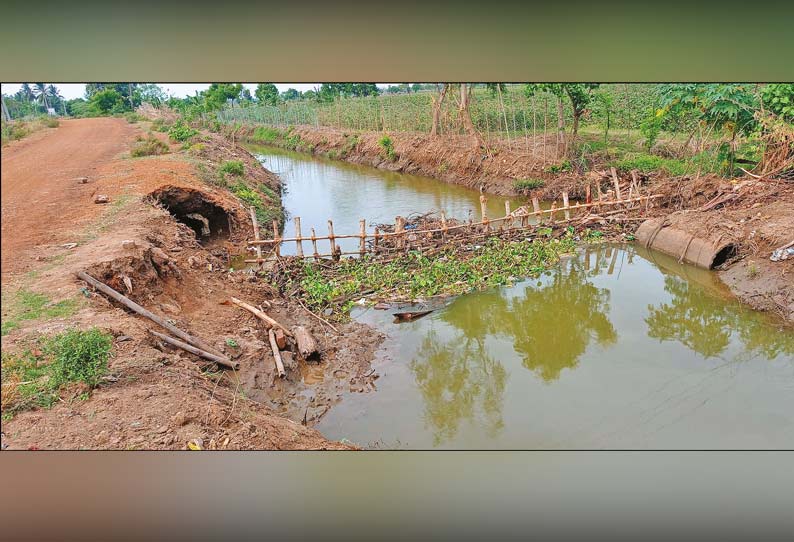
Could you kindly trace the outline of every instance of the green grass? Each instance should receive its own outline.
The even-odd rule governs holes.
[[[3,404],[2,409],[4,417],[25,409],[37,407],[50,408],[59,398],[59,391],[63,385],[75,382],[83,382],[91,388],[96,387],[107,370],[107,363],[112,351],[112,336],[96,327],[86,330],[71,330],[49,337],[40,337],[29,347],[18,353],[10,354],[3,351],[2,358]]]
[[[224,161],[219,168],[219,172],[224,175],[227,174],[238,176],[242,176],[244,172],[244,162],[237,160],[232,160],[230,161]]]
[[[2,322],[2,336],[6,335],[15,329],[19,328],[24,321],[68,317],[75,313],[80,306],[75,299],[67,299],[53,303],[46,295],[23,289],[21,289],[8,299],[3,299],[4,312]]]
[[[676,176],[686,174],[690,168],[686,161],[682,160],[665,158],[658,156],[645,153],[637,153],[626,156],[622,159],[617,161],[612,164],[617,169],[624,172],[628,172],[635,169],[643,173],[648,173],[656,171],[663,171]]]
[[[135,158],[140,157],[165,154],[169,152],[169,147],[157,138],[153,136],[149,136],[148,138],[137,141],[130,152],[131,157]]]
[[[517,192],[522,193],[526,193],[534,189],[541,188],[545,185],[545,181],[542,179],[521,179],[513,181],[513,187]]]
[[[428,257],[414,251],[387,263],[365,257],[345,260],[330,270],[310,262],[305,263],[300,273],[292,279],[288,287],[295,288],[308,306],[318,311],[330,306],[337,309],[336,318],[343,318],[350,306],[350,301],[340,302],[362,291],[388,292],[392,295],[416,299],[442,294],[457,295],[489,287],[506,285],[520,278],[536,276],[558,260],[560,254],[572,251],[576,245],[573,236],[570,232],[560,239],[538,239],[530,241],[509,242],[496,239],[489,240],[474,253],[451,249],[439,255]]]
[[[250,137],[252,142],[267,143],[274,143],[282,137],[282,132],[277,129],[265,126],[258,126]]]
[[[378,142],[379,145],[384,152],[387,159],[393,162],[397,160],[398,157],[394,149],[392,139],[388,136],[383,136]]]

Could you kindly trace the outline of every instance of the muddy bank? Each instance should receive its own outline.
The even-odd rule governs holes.
[[[338,335],[295,302],[281,298],[269,284],[250,270],[230,270],[232,258],[242,253],[251,230],[249,193],[232,188],[243,184],[260,198],[265,210],[281,215],[279,178],[267,171],[246,151],[217,135],[203,134],[189,148],[166,156],[113,162],[102,171],[114,181],[106,191],[115,205],[96,225],[69,250],[52,245],[36,246],[35,282],[21,276],[4,278],[4,298],[7,288],[29,288],[57,300],[75,300],[78,310],[67,317],[25,322],[2,338],[4,358],[36,350],[36,339],[71,328],[99,327],[113,335],[113,353],[105,379],[87,396],[84,389],[64,390],[54,408],[19,411],[4,421],[3,447],[21,449],[89,448],[98,449],[185,449],[190,439],[201,443],[203,449],[346,449],[351,445],[328,441],[310,427],[346,392],[372,390],[377,377],[368,365],[380,335],[369,327],[354,323],[338,324]],[[162,343],[147,332],[156,326],[89,288],[74,275],[83,269],[148,309],[208,343],[240,364],[239,371],[228,371]],[[318,342],[320,360],[307,362],[285,354],[286,378],[278,378],[267,335],[259,320],[229,302],[231,296],[268,308],[267,313],[287,327],[305,326]],[[218,176],[219,166],[231,160],[244,162],[244,174],[236,178]],[[180,174],[158,177],[151,172],[177,168]]]

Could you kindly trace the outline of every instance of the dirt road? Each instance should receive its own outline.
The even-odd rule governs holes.
[[[129,148],[139,130],[122,119],[110,118],[64,120],[59,127],[39,137],[34,136],[2,148],[2,277],[28,268],[29,258],[40,245],[70,242],[69,234],[84,220],[92,218],[101,212],[101,206],[92,203],[92,196],[97,187],[93,182],[79,184],[72,180],[76,177],[88,177],[90,181],[95,181],[102,168],[116,159]]]

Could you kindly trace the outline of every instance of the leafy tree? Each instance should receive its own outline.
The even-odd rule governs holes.
[[[155,84],[148,83],[150,84],[140,84],[135,88],[133,97],[135,103],[149,103],[153,105],[158,106],[165,102],[168,98],[168,97],[161,87]]]
[[[33,87],[33,94],[36,98],[45,108],[49,108],[49,103],[47,97],[47,87],[45,83],[35,83]]]
[[[276,86],[271,83],[261,83],[257,85],[255,92],[255,96],[260,103],[270,105],[277,105],[279,98],[279,92]]]
[[[239,100],[243,90],[243,85],[239,83],[234,84],[226,83],[212,83],[208,89],[203,92],[204,103],[207,110],[211,111],[220,109],[226,105],[231,100]]]
[[[117,91],[113,89],[107,89],[92,93],[88,104],[101,114],[109,114],[123,112],[125,109],[125,104],[123,96]]]
[[[492,96],[495,96],[499,91],[504,92],[506,91],[506,83],[486,83],[485,86],[487,90],[489,90]]]
[[[761,91],[761,99],[764,107],[783,118],[785,121],[794,122],[794,84],[789,83],[783,84],[769,84],[764,86]]]
[[[572,136],[575,141],[581,117],[586,110],[593,96],[592,91],[601,85],[598,83],[543,83],[541,84],[527,84],[526,91],[527,96],[531,96],[540,91],[546,91],[551,93],[561,100],[567,97],[572,107],[573,113],[573,119]]]
[[[281,94],[281,98],[286,101],[290,100],[301,99],[301,92],[293,88],[289,88]]]

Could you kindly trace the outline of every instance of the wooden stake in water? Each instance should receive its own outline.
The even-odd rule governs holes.
[[[329,239],[331,251],[332,256],[335,256],[337,251],[336,246],[333,226],[333,222],[329,219],[328,221]]]
[[[316,238],[315,229],[311,227],[311,240],[313,248],[313,255],[315,260],[319,260],[320,258],[317,248],[317,242]]]
[[[360,235],[359,252],[361,257],[365,256],[366,250],[366,246],[365,242],[366,238],[366,220],[361,218],[360,223]]]
[[[447,223],[446,216],[444,211],[441,211],[440,215],[442,226],[442,240],[446,242],[447,232]]]
[[[374,236],[374,242],[373,244],[375,253],[377,253],[379,245],[380,235],[380,231],[378,227],[375,227]]]
[[[272,222],[274,241],[275,252],[276,256],[280,256],[280,241],[278,221],[274,219]]]
[[[511,211],[511,205],[509,200],[505,200],[505,217],[510,217]],[[507,220],[503,222],[503,226],[507,221],[507,228],[508,232],[509,232],[512,226],[513,221],[512,217]]]
[[[584,202],[589,205],[592,201],[591,194],[591,187],[589,181],[585,188],[586,201]]]
[[[566,221],[570,220],[569,201],[569,197],[567,192],[563,192],[562,194],[563,202],[565,219]]]
[[[533,212],[536,213],[537,219],[537,223],[539,224],[543,222],[543,218],[541,212],[541,207],[539,201],[537,197],[532,197]]]
[[[294,220],[296,239],[296,253],[298,257],[303,258],[304,255],[302,247],[301,226],[301,221],[300,217],[295,216]]]
[[[257,218],[255,208],[251,206],[250,212],[253,228],[254,237],[255,241],[260,241],[260,232]],[[262,253],[261,245],[256,245],[255,249],[257,259],[261,259]]]
[[[556,200],[552,202],[552,203],[549,215],[549,224],[554,224],[555,220],[554,218],[554,214],[556,210]]]
[[[404,218],[398,215],[395,219],[395,226],[396,240],[397,248],[403,248],[405,240],[404,239]]]
[[[481,214],[483,226],[484,231],[488,231],[489,227],[487,213],[487,198],[482,192],[480,196]]]

